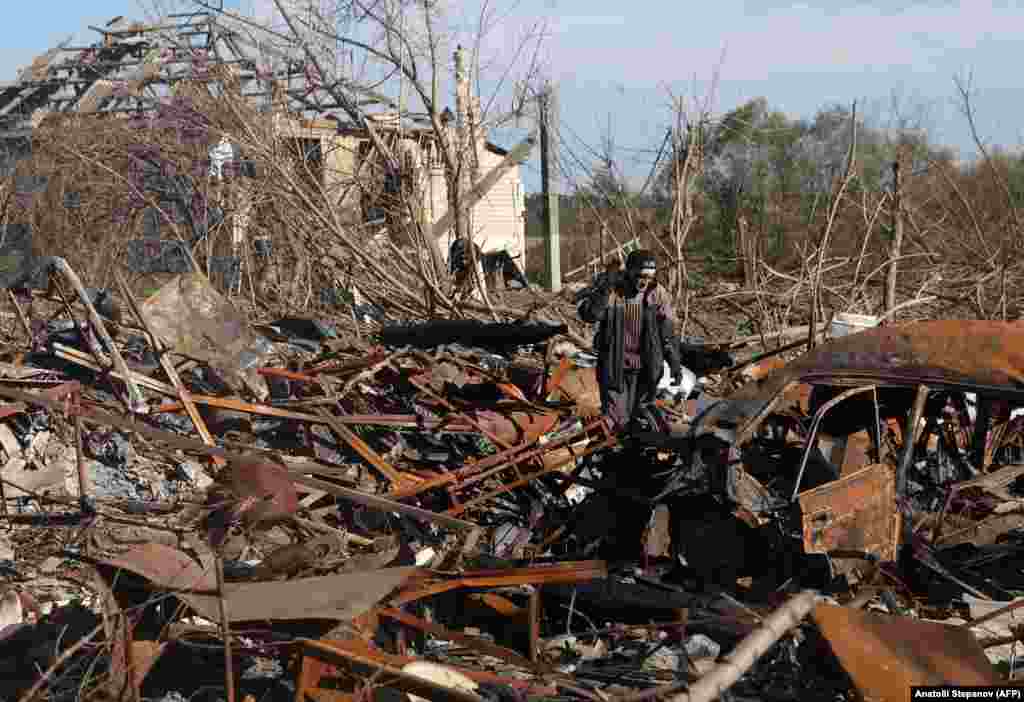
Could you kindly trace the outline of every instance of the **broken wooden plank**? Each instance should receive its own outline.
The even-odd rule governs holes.
[[[55,356],[62,359],[100,373],[107,373],[111,376],[124,381],[126,376],[119,370],[103,368],[86,354],[75,348],[56,342],[52,344]],[[143,374],[129,370],[128,377],[132,382],[149,389],[173,397],[178,396],[173,387]]]

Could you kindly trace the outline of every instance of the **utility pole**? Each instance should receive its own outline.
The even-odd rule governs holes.
[[[545,287],[552,292],[561,292],[560,240],[559,227],[559,205],[558,194],[553,187],[557,169],[552,148],[554,130],[557,134],[557,105],[555,92],[550,83],[539,97],[540,111],[541,168],[545,254]]]

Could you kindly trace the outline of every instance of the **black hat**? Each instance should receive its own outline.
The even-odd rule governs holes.
[[[656,269],[657,265],[656,259],[652,252],[642,249],[631,251],[626,260],[626,269],[630,271],[652,270]]]

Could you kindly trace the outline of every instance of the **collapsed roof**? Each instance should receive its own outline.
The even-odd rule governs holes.
[[[329,116],[330,111],[345,108],[325,89],[323,79],[297,46],[290,49],[267,45],[250,30],[255,26],[243,17],[229,13],[170,14],[153,24],[130,23],[119,16],[102,28],[88,27],[102,35],[102,40],[88,46],[73,46],[71,37],[41,55],[19,73],[15,81],[0,84],[0,135],[7,138],[27,136],[45,115],[52,113],[128,113],[149,111],[163,98],[169,97],[175,84],[184,81],[206,80],[213,86],[226,67],[240,83],[243,96],[269,108],[276,94],[294,114]],[[398,108],[389,97],[340,77],[338,87],[357,98],[360,109],[378,106],[388,110]]]

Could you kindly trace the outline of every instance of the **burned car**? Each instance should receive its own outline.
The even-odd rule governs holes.
[[[767,575],[771,583],[812,578],[849,581],[877,574],[879,563],[894,562],[906,555],[938,578],[978,597],[1002,596],[1010,586],[1004,578],[998,586],[983,572],[953,574],[944,564],[939,548],[958,544],[1001,541],[1005,546],[1024,522],[1016,510],[998,509],[1021,483],[1021,427],[1014,410],[1024,405],[1024,324],[983,321],[929,321],[869,330],[825,343],[765,378],[712,405],[694,420],[688,438],[690,464],[677,472],[659,497],[672,505],[673,543],[689,567],[705,578],[729,587],[737,575]],[[1009,574],[1014,582],[1021,579],[1019,569]],[[1009,554],[985,561],[1007,561]]]

